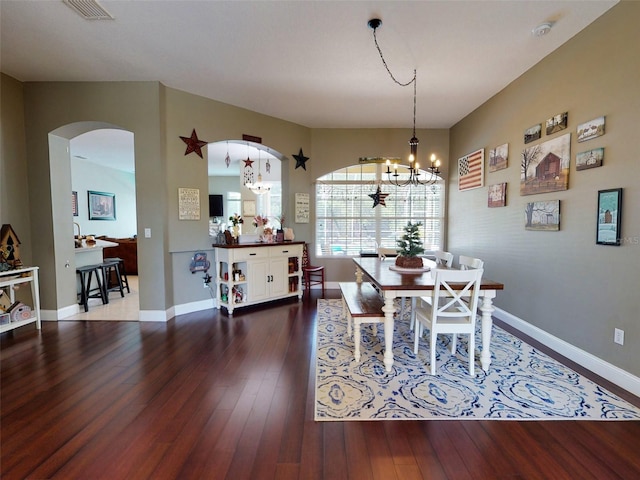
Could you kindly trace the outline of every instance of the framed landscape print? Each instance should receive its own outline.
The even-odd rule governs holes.
[[[567,128],[568,116],[568,112],[563,112],[565,113],[558,114],[546,120],[546,134],[550,135],[565,129]]]
[[[115,194],[95,191],[88,191],[89,220],[105,220],[116,221]]]
[[[577,130],[577,141],[580,142],[586,141],[599,136],[604,135],[605,131],[605,118],[606,117],[602,116],[595,119],[589,121],[582,124],[578,125]]]
[[[502,207],[506,206],[506,196],[507,182],[491,185],[490,184],[488,191],[488,207],[491,208]]]
[[[526,144],[532,142],[541,138],[541,124],[537,124],[525,130],[524,137],[524,143]]]
[[[564,190],[568,190],[568,181],[570,161],[570,133],[552,139],[524,149],[522,153],[521,165],[520,195],[529,195]]]
[[[605,245],[619,246],[621,241],[621,214],[622,188],[616,188],[618,189],[599,190],[598,195],[597,231],[596,244]]]
[[[554,200],[552,201],[547,201],[531,202],[526,204],[525,213],[525,230],[550,231],[558,231],[560,228],[560,200]]]
[[[604,148],[598,148],[584,152],[578,153],[576,156],[576,170],[583,170],[602,166],[604,155]]]
[[[508,143],[506,143],[490,150],[489,161],[489,172],[494,172],[503,169],[507,168],[508,156]]]

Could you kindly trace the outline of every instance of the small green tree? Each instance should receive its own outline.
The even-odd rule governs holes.
[[[397,245],[399,250],[399,254],[405,257],[416,257],[424,252],[423,244],[420,238],[419,228],[423,224],[420,222],[413,224],[410,221],[404,228],[404,234],[401,239],[397,240]]]

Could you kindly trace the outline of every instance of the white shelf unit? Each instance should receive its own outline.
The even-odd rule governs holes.
[[[8,323],[0,325],[0,333],[8,331],[35,322],[38,330],[41,328],[40,305],[38,271],[39,267],[26,267],[3,272],[0,272],[0,287],[9,297],[11,303],[15,303],[15,288],[20,285],[26,284],[30,284],[32,300],[31,311],[31,318]]]
[[[219,307],[225,307],[231,316],[235,308],[258,304],[263,302],[295,296],[301,299],[303,295],[301,273],[303,242],[287,242],[276,244],[256,244],[217,246],[215,255],[217,264],[216,281],[217,303]]]

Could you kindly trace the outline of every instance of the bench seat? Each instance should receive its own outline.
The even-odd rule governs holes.
[[[342,295],[343,317],[347,319],[348,335],[351,336],[353,325],[354,348],[354,353],[355,359],[358,363],[360,359],[360,344],[361,340],[360,329],[360,325],[364,323],[369,323],[374,324],[374,335],[377,334],[376,328],[376,324],[384,322],[384,313],[382,309],[384,305],[384,301],[377,290],[368,282],[356,283],[358,282],[340,282],[339,284]]]

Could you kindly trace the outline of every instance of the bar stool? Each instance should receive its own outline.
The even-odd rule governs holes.
[[[100,273],[102,270],[102,265],[88,265],[75,268],[80,278],[80,284],[81,288],[79,304],[83,305],[85,312],[88,312],[88,298],[101,298],[103,304],[108,303],[108,298],[104,286],[104,275],[101,282]],[[97,287],[91,287],[92,280],[94,272],[95,275]]]
[[[324,298],[325,292],[325,287],[324,266],[316,266],[310,265],[308,248],[308,244],[306,242],[303,247],[302,267],[303,277],[303,281],[305,286],[305,290],[310,290],[312,285],[321,285],[322,291],[322,298]]]
[[[123,286],[128,291],[126,292],[131,294],[127,274],[125,268],[125,264],[123,259],[118,257],[109,257],[102,260],[105,262],[111,262],[115,261],[118,262],[119,270],[119,274],[120,280]],[[111,275],[108,279],[108,283],[111,284]]]
[[[103,274],[104,284],[104,289],[108,304],[108,298],[109,292],[115,291],[119,291],[122,297],[124,297],[124,293],[123,284],[121,277],[119,265],[119,261],[115,259],[106,259],[100,266],[102,270]],[[112,273],[115,274],[117,282],[116,284],[112,284],[111,279]]]

